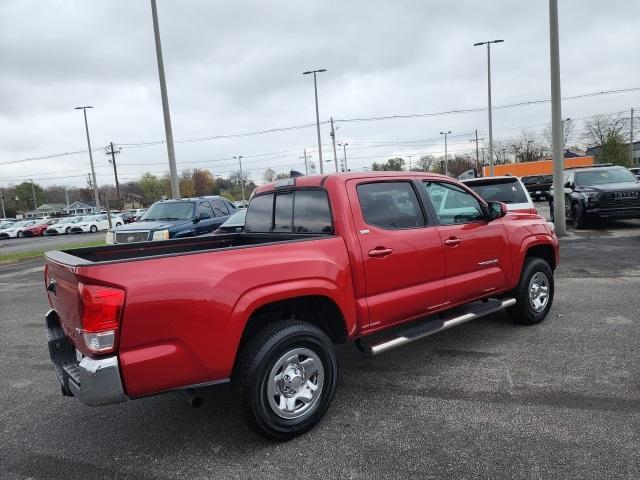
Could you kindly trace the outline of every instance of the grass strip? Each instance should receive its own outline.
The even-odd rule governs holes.
[[[0,254],[0,264],[6,263],[10,263],[21,260],[35,258],[42,256],[44,252],[57,249],[54,247],[45,248],[29,251],[12,253],[4,255]],[[90,247],[105,246],[105,240],[98,240],[100,241],[95,241],[65,245],[58,249],[63,249],[65,250],[77,248]]]

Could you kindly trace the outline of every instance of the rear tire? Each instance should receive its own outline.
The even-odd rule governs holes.
[[[238,398],[250,426],[259,434],[268,439],[279,441],[289,440],[310,430],[321,420],[332,402],[337,384],[338,370],[333,343],[322,330],[308,323],[294,320],[285,320],[272,323],[252,335],[241,348],[232,379],[236,385]]]
[[[517,287],[512,293],[517,301],[516,305],[508,308],[507,313],[512,320],[523,325],[531,325],[539,323],[545,319],[552,305],[554,296],[554,284],[553,271],[548,263],[544,259],[536,257],[528,257],[525,261],[520,280]]]
[[[18,231],[17,234],[17,238],[23,238],[24,235],[22,231]]]
[[[66,227],[65,232],[65,234],[69,235],[71,230],[71,227]]]
[[[97,226],[93,225],[90,228],[90,232],[92,233],[96,233],[98,229],[97,230]]]

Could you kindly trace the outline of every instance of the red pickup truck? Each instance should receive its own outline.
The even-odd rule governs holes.
[[[365,172],[293,178],[257,188],[249,204],[244,233],[155,242],[142,245],[118,245],[46,253],[45,284],[52,310],[46,315],[50,354],[64,393],[94,407],[174,390],[185,390],[196,401],[198,388],[233,381],[249,423],[262,435],[280,441],[311,429],[327,411],[336,390],[338,370],[334,348],[335,343],[352,342],[365,353],[377,354],[503,308],[515,321],[530,325],[545,319],[554,297],[554,270],[559,261],[558,240],[546,221],[534,213],[507,213],[504,203],[486,203],[467,187],[447,177],[420,173],[369,173]]]

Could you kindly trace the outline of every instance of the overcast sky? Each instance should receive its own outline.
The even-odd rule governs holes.
[[[473,42],[501,38],[506,42],[492,48],[493,105],[549,98],[548,2],[544,0],[453,0],[433,3],[422,0],[297,1],[157,1],[178,168],[206,168],[225,177],[234,168],[233,155],[243,155],[252,178],[258,179],[269,165],[278,171],[305,170],[301,157],[304,147],[317,160],[317,143],[315,127],[237,138],[192,142],[186,140],[315,123],[312,77],[300,74],[307,69],[327,68],[318,76],[320,120],[436,112],[486,106],[486,47],[473,47]],[[90,162],[87,153],[16,163],[25,158],[87,149],[82,113],[72,108],[81,104],[96,107],[88,112],[92,145],[100,149],[112,141],[123,146],[118,162],[123,181],[134,179],[147,170],[161,175],[167,168],[166,145],[126,146],[165,139],[149,1],[114,0],[106,1],[71,0],[61,1],[0,0],[0,186],[17,183],[30,176],[42,184],[84,185]],[[564,96],[640,86],[639,38],[640,3],[627,0],[560,0],[560,24],[562,91]],[[476,127],[486,137],[487,115],[483,112],[369,122],[336,122],[338,142],[347,142],[348,165],[355,170],[392,156],[444,151],[440,130],[451,130],[450,151],[473,148],[468,141]],[[517,136],[522,126],[540,131],[550,119],[550,104],[495,110],[494,114],[495,139]],[[640,107],[640,91],[563,102],[563,117],[579,118]],[[112,171],[102,150],[94,154],[99,184],[112,182]],[[333,159],[328,125],[321,126],[325,159]]]

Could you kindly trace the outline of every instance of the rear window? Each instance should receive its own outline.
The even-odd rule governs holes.
[[[245,232],[310,233],[329,233],[333,231],[329,204],[326,192],[322,190],[297,190],[293,192],[286,192],[275,194],[268,194],[255,197],[250,202],[246,216]]]
[[[528,203],[528,199],[524,190],[519,182],[514,180],[515,181],[503,182],[488,182],[480,184],[467,184],[467,186],[475,192],[487,202],[496,201],[503,202],[508,204],[513,203]]]
[[[528,177],[524,177],[521,179],[524,184],[527,185],[533,184],[540,183],[544,181],[543,177],[539,176],[526,176]]]

